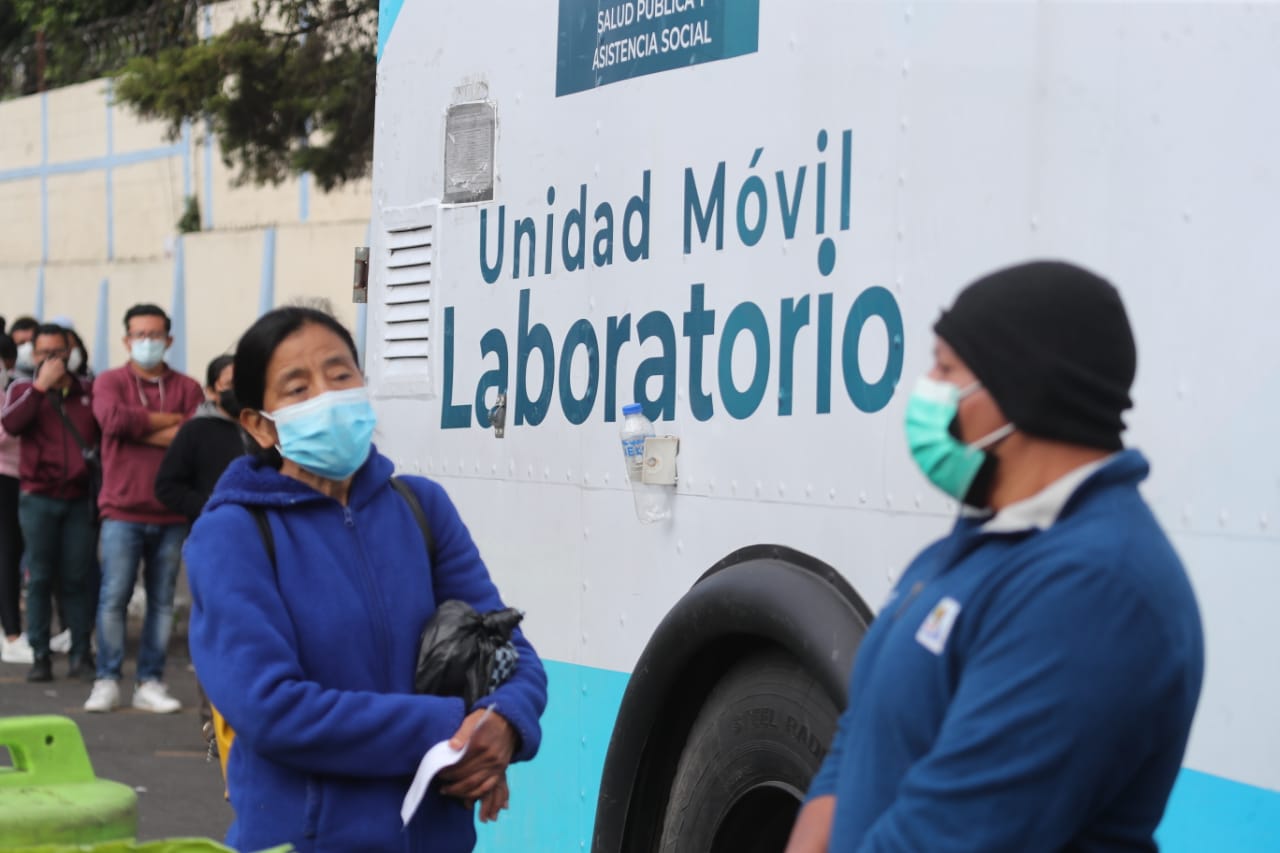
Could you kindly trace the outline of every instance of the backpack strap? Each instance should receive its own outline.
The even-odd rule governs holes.
[[[405,500],[414,516],[423,538],[429,558],[434,564],[435,558],[435,541],[425,513],[416,495],[408,484],[398,476],[390,479],[391,486]],[[274,571],[277,570],[274,538],[265,509],[260,506],[246,507],[253,516],[257,525],[259,533]]]
[[[434,537],[425,513],[416,495],[408,484],[401,477],[392,477],[390,482],[393,488],[402,496],[409,506],[419,527],[426,546],[427,553],[431,562],[435,562],[436,553]]]
[[[272,566],[273,572],[277,571],[276,558],[274,543],[274,538],[265,509],[259,506],[246,507],[253,516],[257,524],[261,538]]]

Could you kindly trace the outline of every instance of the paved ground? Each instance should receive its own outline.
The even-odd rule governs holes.
[[[28,684],[25,680],[27,665],[0,664],[0,716],[55,714],[69,716],[79,725],[97,776],[126,784],[138,791],[138,827],[139,841],[192,836],[222,840],[233,814],[224,799],[218,762],[206,763],[197,705],[198,697],[194,674],[190,671],[184,636],[176,631],[165,674],[172,693],[184,703],[183,711],[170,715],[157,715],[128,708],[132,689],[133,650],[126,661],[125,680],[122,684],[122,708],[111,714],[87,714],[82,707],[91,686],[66,679],[66,657],[58,654],[54,659],[55,681],[45,684]],[[136,642],[139,627],[136,621],[130,626],[131,644]],[[0,752],[0,763],[9,764],[8,756]]]

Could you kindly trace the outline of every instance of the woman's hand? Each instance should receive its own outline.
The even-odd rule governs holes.
[[[509,723],[497,712],[481,709],[468,715],[449,743],[456,750],[469,743],[465,756],[456,764],[442,771],[440,777],[443,783],[441,794],[471,801],[483,798],[501,784],[505,788],[504,774],[516,749],[516,733]]]
[[[481,806],[479,815],[481,822],[495,821],[498,817],[500,811],[509,807],[509,791],[505,771],[495,786],[480,800]]]

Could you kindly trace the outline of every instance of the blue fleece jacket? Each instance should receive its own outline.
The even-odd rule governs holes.
[[[1154,851],[1153,836],[1178,771],[1201,684],[1204,651],[1197,605],[1181,563],[1137,489],[1149,466],[1137,451],[1124,451],[1094,473],[1075,491],[1049,529],[1004,533],[983,532],[981,520],[959,520],[952,533],[915,558],[867,635],[855,663],[846,712],[809,797],[837,796],[830,851],[839,851]]]
[[[413,695],[413,680],[420,632],[440,601],[460,598],[482,611],[504,607],[474,543],[450,499],[438,484],[420,477],[406,477],[427,516],[435,541],[435,564],[429,564],[424,541],[408,503],[391,487],[392,463],[375,450],[354,477],[347,507],[249,456],[230,464],[184,547],[194,602],[189,636],[193,661],[209,698],[237,733],[228,761],[228,785],[236,817],[226,841],[239,850],[258,850],[289,841],[300,851],[471,851],[475,845],[474,812],[432,788],[407,830],[401,828],[399,809],[419,760],[430,746],[453,735],[468,711],[460,698]],[[518,667],[509,680],[477,707],[494,704],[520,735],[516,760],[532,759],[540,743],[539,719],[546,702],[546,675],[535,651],[517,630]],[[247,507],[264,507],[273,533],[277,568],[274,572],[256,523]]]

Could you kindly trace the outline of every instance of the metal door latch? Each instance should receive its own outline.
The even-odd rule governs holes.
[[[505,393],[498,393],[495,404],[488,412],[488,419],[490,424],[494,429],[495,438],[503,439],[504,435],[506,412],[506,397]]]
[[[368,302],[368,284],[370,251],[368,247],[355,247],[354,252],[353,303],[364,304]]]

